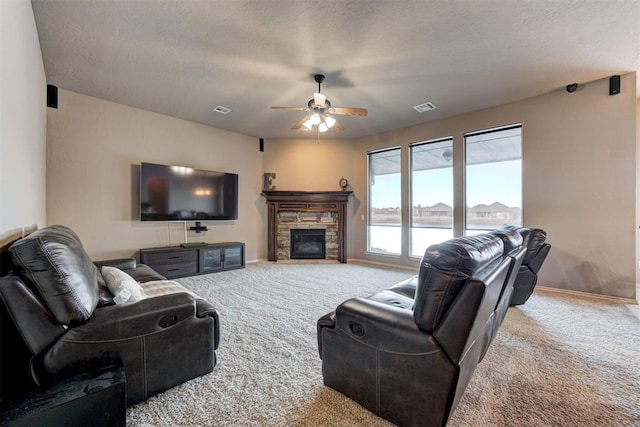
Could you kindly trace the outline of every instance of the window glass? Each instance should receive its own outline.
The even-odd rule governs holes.
[[[411,172],[411,231],[410,235],[411,243],[411,256],[421,257],[429,245],[453,238],[453,167],[452,163],[453,151],[453,140],[449,138],[444,140],[422,142],[410,146]]]
[[[369,153],[369,191],[368,206],[369,210],[368,223],[367,249],[369,252],[399,255],[401,251],[402,217],[401,206],[401,151],[399,147],[387,150]]]
[[[521,124],[511,127],[465,134],[466,229],[465,234],[469,235],[476,234],[499,227],[504,224],[522,225],[522,159]]]

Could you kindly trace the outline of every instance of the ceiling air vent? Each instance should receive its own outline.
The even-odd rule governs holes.
[[[222,106],[219,105],[214,108],[213,111],[222,114],[227,114],[232,111],[230,108]]]
[[[426,103],[421,104],[413,107],[416,111],[421,113],[423,112],[432,110],[436,108],[434,104],[430,102],[426,102]]]

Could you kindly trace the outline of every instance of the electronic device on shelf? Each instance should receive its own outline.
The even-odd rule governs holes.
[[[140,176],[140,221],[185,221],[238,220],[238,174],[195,169],[181,166],[175,166],[147,163],[141,163]],[[199,231],[206,231],[206,227],[202,226],[198,222]]]

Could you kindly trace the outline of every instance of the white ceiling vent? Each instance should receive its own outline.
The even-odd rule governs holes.
[[[212,110],[215,112],[222,114],[227,114],[232,111],[230,108],[218,105]]]
[[[432,110],[436,108],[434,104],[430,102],[426,102],[426,103],[421,104],[413,107],[416,111],[421,113],[423,112]]]

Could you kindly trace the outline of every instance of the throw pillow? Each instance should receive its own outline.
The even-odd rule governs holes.
[[[103,266],[101,270],[102,275],[110,292],[114,295],[113,301],[117,304],[130,303],[137,302],[147,297],[138,283],[129,275],[123,271],[115,267],[107,266]]]

